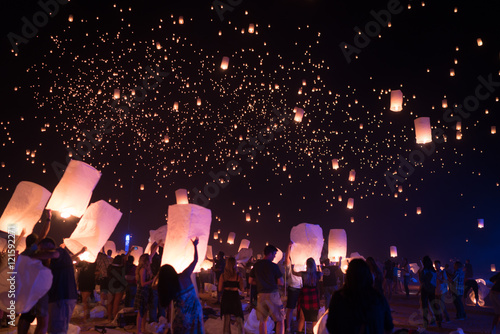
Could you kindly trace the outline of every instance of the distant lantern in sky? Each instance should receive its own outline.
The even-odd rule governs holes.
[[[461,140],[462,138],[462,132],[458,130],[456,133],[456,138],[457,140]]]
[[[491,126],[491,134],[496,134],[496,126]]]
[[[178,102],[174,102],[173,107],[174,110],[178,110],[179,106]]]
[[[159,50],[163,47],[162,46],[160,42],[156,42],[156,46],[157,50]]]
[[[184,24],[184,20],[183,16],[179,16],[178,22],[180,23],[178,24],[182,24],[180,25]]]
[[[140,186],[140,190],[143,191],[145,188],[144,184],[141,184]]]
[[[240,245],[238,251],[238,253],[241,249],[246,248],[248,249],[250,245],[250,241],[246,239],[242,239],[240,243]]]
[[[201,100],[199,97],[197,100],[197,106],[201,106]]]
[[[414,120],[415,129],[416,143],[419,144],[424,144],[428,143],[432,141],[432,132],[430,124],[430,118],[428,117],[419,117]]]
[[[397,247],[395,246],[390,246],[390,257],[393,257],[394,258],[398,256],[397,251]]]
[[[229,57],[225,56],[222,59],[221,65],[220,66],[222,70],[227,70],[228,68],[229,61]]]
[[[113,94],[114,99],[120,99],[120,89],[114,89],[114,96]]]
[[[460,131],[462,128],[461,127],[461,123],[459,120],[456,124],[456,130]]]
[[[295,109],[294,107],[295,114],[294,121],[299,122],[301,122],[304,114],[304,110],[300,108],[296,107]]]
[[[246,216],[246,221],[249,222],[251,221],[251,217],[250,213],[247,213]]]
[[[332,168],[334,169],[338,169],[339,167],[338,159],[332,159]]]
[[[235,236],[235,232],[230,232],[228,236],[227,243],[232,245],[233,243],[234,245]]]
[[[401,193],[402,193],[403,189],[402,185],[399,185],[398,188],[398,192]]]
[[[483,42],[481,38],[477,38],[477,44],[478,46],[482,46],[483,44]]]
[[[450,75],[451,77],[455,76],[455,72],[454,69],[450,69]]]
[[[347,253],[347,237],[345,229],[332,229],[329,231],[328,248],[328,258],[333,262],[338,262],[341,256],[345,260]]]
[[[416,210],[417,215],[420,215],[421,213],[421,207],[417,207]]]
[[[443,99],[442,102],[442,108],[444,109],[448,108],[447,99]]]
[[[252,34],[253,32],[254,34],[255,28],[255,27],[253,23],[250,23],[248,29],[248,33]]]
[[[217,240],[219,236],[220,235],[216,232],[214,232],[213,237],[214,240]]]
[[[187,190],[185,189],[179,189],[175,191],[176,201],[177,204],[189,204]]]
[[[73,15],[69,15],[68,17],[68,21],[71,22],[73,22]]]
[[[491,270],[492,272],[496,272],[496,268],[495,264],[491,264]]]
[[[353,198],[349,198],[347,204],[347,208],[349,209],[353,209],[354,204],[354,200]]]
[[[355,180],[356,173],[354,169],[351,169],[349,173],[349,179],[347,179],[351,182],[354,182]]]
[[[484,219],[479,219],[477,220],[478,224],[478,228],[484,228]]]
[[[395,90],[391,91],[391,101],[390,110],[396,112],[398,112],[402,110],[403,98],[403,94],[401,90]]]

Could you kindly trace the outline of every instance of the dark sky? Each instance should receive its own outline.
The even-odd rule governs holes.
[[[26,179],[53,190],[59,180],[52,166],[65,166],[69,151],[87,148],[75,156],[103,172],[91,201],[107,200],[124,214],[111,238],[122,249],[125,233],[132,233],[134,243],[146,245],[149,230],[164,224],[169,206],[175,202],[175,189],[187,188],[193,201],[198,190],[213,182],[211,175],[223,173],[228,163],[235,160],[242,172],[233,176],[208,204],[213,213],[212,233],[219,230],[224,243],[210,239],[215,251],[235,253],[242,238],[248,238],[254,251],[261,251],[267,241],[284,250],[292,227],[303,222],[321,225],[326,239],[330,228],[347,229],[348,251],[385,260],[392,244],[413,263],[426,254],[444,261],[470,258],[478,272],[487,272],[491,263],[499,264],[499,183],[498,134],[491,134],[491,126],[497,126],[500,96],[498,22],[490,1],[435,1],[429,2],[397,1],[237,1],[219,17],[212,2],[132,1],[74,1],[61,5],[46,22],[36,1],[16,1],[4,5],[2,24],[2,114],[0,122],[0,209],[5,208],[16,185]],[[430,116],[432,128],[448,137],[424,146],[415,143],[414,118]],[[397,179],[403,190],[395,196],[384,175],[397,172],[400,158],[409,161],[411,157],[425,157],[408,175]],[[70,235],[78,220],[63,220],[56,215],[50,235],[59,240]],[[25,21],[32,22],[35,15],[41,26],[13,52],[9,32],[22,37]],[[390,112],[390,90],[398,89],[405,94],[402,112]],[[143,87],[145,77],[152,86],[141,101],[132,101],[131,89]],[[445,97],[450,107],[470,103],[468,114],[441,108]],[[295,106],[306,110],[301,123],[290,121]],[[348,62],[339,44],[345,43],[357,48]],[[356,27],[367,37],[362,45],[355,43]],[[235,246],[225,244],[229,232],[236,232]],[[230,58],[228,70],[219,69],[223,55]],[[389,26],[384,22],[388,7],[394,6]],[[461,121],[462,140],[456,139],[456,121]],[[101,121],[111,125],[107,134],[99,130]],[[86,129],[99,140],[91,143],[84,135]],[[356,170],[355,182],[347,181],[350,169]],[[114,105],[113,90],[120,89],[121,97]],[[339,159],[340,168],[333,171],[330,160]],[[354,210],[346,209],[348,198],[354,198]],[[485,229],[476,228],[479,217],[485,220]],[[151,69],[161,73],[156,79],[150,76]],[[255,34],[248,33],[249,24],[255,24]],[[251,141],[260,134],[265,143]],[[251,222],[245,222],[245,213],[251,213]],[[485,88],[484,79],[494,84]],[[277,121],[273,110],[282,115]]]

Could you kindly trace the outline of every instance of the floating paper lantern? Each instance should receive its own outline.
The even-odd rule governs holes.
[[[462,138],[462,132],[461,131],[457,131],[456,134],[456,138],[457,140],[461,140]]]
[[[345,260],[347,253],[347,237],[345,229],[332,229],[329,231],[328,248],[328,258],[333,262],[338,262],[341,256]]]
[[[37,184],[26,181],[21,181],[16,187],[12,196],[0,218],[0,230],[6,232],[13,231],[18,236],[24,228],[26,236],[32,233],[34,227],[40,218],[51,194],[47,189]]]
[[[430,118],[428,117],[419,117],[414,120],[415,128],[416,143],[419,144],[424,144],[428,143],[432,141],[432,133],[430,123]]]
[[[176,201],[177,204],[189,204],[188,196],[187,191],[186,189],[179,189],[175,191]]]
[[[354,169],[352,169],[351,171],[350,169],[349,176],[349,180],[350,182],[354,182],[355,181],[355,177],[356,173]]]
[[[354,204],[354,200],[353,198],[349,198],[347,204],[347,208],[349,209],[353,209]]]
[[[496,268],[495,264],[491,264],[491,268],[490,266],[492,272],[496,272]]]
[[[230,232],[228,236],[227,243],[231,245],[234,244],[235,236],[235,232]]]
[[[178,102],[174,102],[173,107],[174,110],[178,110],[179,106]]]
[[[419,215],[421,214],[421,207],[417,207],[416,210],[416,214]]]
[[[251,258],[253,254],[253,250],[248,248],[242,248],[244,249],[240,249],[235,257],[237,263],[244,263],[248,262]]]
[[[220,66],[222,70],[227,70],[228,68],[229,61],[229,57],[225,56],[223,58]]]
[[[243,248],[249,248],[250,244],[250,241],[246,239],[242,239],[240,243],[240,245],[238,251],[238,252]]]
[[[455,76],[455,72],[454,69],[450,69],[450,75],[451,77]]]
[[[479,219],[477,220],[478,224],[478,228],[484,228],[484,219]]]
[[[292,228],[290,235],[290,239],[293,243],[291,250],[291,259],[296,271],[305,271],[307,259],[311,257],[319,264],[319,259],[320,259],[324,241],[322,228],[318,225],[303,223]]]
[[[249,222],[251,221],[251,217],[250,213],[247,213],[246,216],[246,221]]]
[[[213,237],[214,240],[217,240],[219,236],[217,232],[214,232]]]
[[[69,15],[68,18],[68,20],[69,22],[73,22],[73,18],[74,20],[73,15]]]
[[[304,114],[304,110],[300,108],[297,107],[295,108],[294,109],[295,112],[294,121],[299,122],[301,122]]]
[[[114,89],[114,91],[113,98],[116,99],[120,99],[120,89]]]
[[[477,38],[477,44],[478,46],[482,46],[483,44],[483,42],[481,38]]]
[[[108,240],[104,245],[104,250],[107,255],[108,250],[111,250],[112,254],[112,255],[110,256],[115,257],[117,253],[116,252],[116,245],[113,240]]]
[[[202,102],[200,98],[198,98],[197,101],[197,106],[201,106],[201,102]]]
[[[83,216],[78,223],[76,228],[71,235],[70,238],[65,238],[63,242],[70,251],[74,254],[78,252],[85,246],[87,247],[86,255],[87,261],[91,262],[95,261],[99,252],[111,235],[123,214],[121,212],[103,200],[100,201],[93,203],[88,207]]]
[[[145,188],[144,184],[140,184],[140,189],[141,191],[145,190]]]
[[[403,187],[404,186],[400,185],[398,187],[398,192],[401,193],[402,193],[403,189]]]
[[[67,218],[71,216],[80,217],[83,215],[91,198],[92,192],[101,176],[101,173],[91,166],[81,161],[75,160],[71,160],[66,169],[63,176],[56,187],[48,203],[46,208],[60,212],[62,218]]]
[[[395,246],[390,246],[390,257],[393,257],[394,258],[398,256],[397,251],[397,247]]]
[[[334,169],[338,169],[339,167],[338,159],[332,159],[332,168]]]
[[[496,134],[496,126],[491,126],[491,134]]]
[[[461,123],[459,120],[456,124],[456,130],[459,131],[461,130]]]
[[[442,108],[444,109],[448,108],[447,99],[443,99],[442,102]]]
[[[250,34],[254,33],[255,29],[255,27],[253,23],[250,23],[248,29],[248,33],[252,33]]]
[[[161,246],[165,242],[168,229],[168,226],[169,225],[165,224],[155,230],[150,230],[149,233],[149,241],[151,244],[155,242],[159,244]],[[149,252],[148,248],[147,250],[146,248],[146,252]]]
[[[390,110],[396,112],[398,112],[402,110],[403,98],[403,94],[401,90],[395,90],[391,91],[391,101]]]
[[[179,16],[178,22],[180,25],[184,24],[184,20],[183,16]]]
[[[204,259],[202,254],[206,254],[208,241],[210,233],[211,217],[211,210],[192,204],[187,204],[185,205],[170,205],[168,209],[168,229],[165,242],[168,247],[164,248],[161,265],[168,264],[172,265],[179,274],[190,265],[193,260],[194,252],[194,248],[191,240],[197,237],[199,238],[198,251],[200,255],[194,272],[199,272],[202,263]]]

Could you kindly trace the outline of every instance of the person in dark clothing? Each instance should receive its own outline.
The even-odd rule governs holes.
[[[161,316],[165,317],[165,309],[159,302],[158,289],[152,289],[152,306],[150,311],[149,322],[158,322]],[[161,259],[163,252],[163,247],[158,247],[158,252],[156,252],[156,247],[153,249],[152,247],[152,252],[155,251],[151,261],[151,267],[152,275],[155,276],[157,275],[161,266]],[[160,239],[160,243],[162,242]]]
[[[225,265],[225,260],[224,255],[225,255],[223,251],[219,251],[215,258],[213,268],[215,275],[215,282],[217,286],[220,279],[220,277],[224,271]],[[221,300],[221,295],[219,291],[217,289],[217,303],[219,304]]]
[[[326,261],[325,265],[322,270],[323,274],[323,283],[325,298],[325,305],[327,306],[330,304],[331,298],[334,292],[338,290],[342,286],[343,282],[343,274],[340,268],[340,265],[342,258],[341,256],[339,260],[339,265],[331,264],[328,258]]]
[[[125,278],[127,281],[127,286],[125,294],[125,307],[134,307],[134,301],[137,289],[137,282],[135,276],[136,269],[137,267],[134,263],[134,256],[129,255],[126,261],[125,268]]]
[[[329,309],[326,327],[330,333],[360,333],[383,334],[391,333],[394,327],[389,306],[385,297],[373,287],[373,279],[369,267],[365,261],[361,259],[353,259],[349,264],[346,274],[344,286],[333,294]]]
[[[500,322],[500,273],[498,273],[489,279],[494,284],[490,290],[490,299],[492,303],[493,307],[494,315],[492,324],[491,333],[495,333],[496,332],[496,328]]]
[[[394,268],[395,264],[389,259],[384,263],[384,270],[383,268],[384,274],[384,290],[387,297],[390,300],[392,296],[392,289],[394,277]]]
[[[440,327],[441,329],[442,317],[440,306],[440,301],[436,299],[435,290],[436,292],[437,279],[437,275],[433,265],[432,261],[429,256],[425,256],[422,261],[423,269],[419,273],[419,277],[421,285],[421,292],[420,296],[423,315],[424,325],[426,329],[430,322],[428,317],[429,313],[429,304],[431,307],[432,313],[434,314],[437,322],[438,327]]]
[[[368,257],[366,260],[368,266],[369,266],[371,273],[373,277],[373,285],[375,289],[383,295],[384,293],[383,287],[383,283],[384,279],[382,271],[379,268],[373,257]]]
[[[235,316],[238,329],[238,333],[242,333],[243,323],[244,318],[242,308],[240,297],[238,290],[243,290],[243,279],[237,271],[236,268],[236,261],[234,257],[229,257],[226,262],[226,266],[224,272],[220,277],[218,289],[222,294],[221,303],[221,317],[223,317],[224,325],[224,333],[230,332],[230,323],[231,315]]]
[[[90,263],[86,261],[80,261],[77,265],[77,269],[79,270],[78,279],[78,287],[81,294],[83,307],[84,311],[84,320],[87,321],[90,319],[90,315],[89,300],[95,289],[96,282],[95,281],[95,277],[96,265],[94,261],[94,263]]]

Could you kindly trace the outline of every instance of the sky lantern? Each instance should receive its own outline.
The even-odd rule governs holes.
[[[24,228],[25,234],[26,236],[32,233],[34,227],[40,218],[51,195],[49,191],[40,185],[27,181],[21,181],[16,187],[12,196],[0,218],[0,230],[6,232],[14,227],[16,235],[19,235]]]
[[[251,217],[250,213],[247,213],[246,216],[246,221],[249,222],[251,221]]]
[[[292,262],[295,266],[295,271],[305,271],[307,259],[311,257],[319,264],[319,259],[320,259],[324,241],[322,228],[320,226],[306,223],[303,223],[291,228],[290,239],[293,243],[291,250],[291,258]]]
[[[354,169],[351,169],[349,173],[349,178],[348,178],[350,182],[354,182],[355,181],[355,177],[356,173]]]
[[[278,264],[283,258],[283,253],[278,247],[277,250],[276,255],[272,262],[276,264]]]
[[[395,246],[390,246],[390,257],[394,258],[398,256],[397,249],[397,247]]]
[[[174,110],[178,110],[179,108],[179,103],[178,102],[174,102],[173,107]]]
[[[294,109],[295,114],[294,119],[294,121],[299,122],[301,122],[304,114],[304,110],[300,108],[296,107]]]
[[[107,240],[103,247],[106,254],[108,250],[111,250],[112,254],[112,255],[110,256],[115,257],[117,253],[116,250],[116,244],[111,240]]]
[[[205,208],[198,205],[191,204],[180,205],[177,204],[168,206],[168,228],[164,244],[169,246],[164,248],[161,265],[168,264],[172,265],[179,274],[190,265],[193,260],[194,252],[192,241],[197,237],[200,239],[197,248],[199,254],[206,254],[208,241],[210,234],[210,228],[212,217],[211,210]],[[204,257],[200,255],[194,271],[199,273]]]
[[[242,239],[240,243],[240,245],[238,251],[238,253],[241,249],[246,248],[248,249],[250,245],[250,241],[246,239]]]
[[[176,201],[177,204],[189,204],[188,196],[187,191],[186,189],[179,189],[175,191]]]
[[[225,56],[222,59],[222,61],[220,67],[223,70],[227,70],[228,68],[229,61],[229,57]]]
[[[328,248],[328,258],[333,262],[338,262],[341,256],[344,260],[347,254],[347,237],[345,229],[332,229],[329,231]]]
[[[68,20],[69,22],[73,22],[73,15],[70,14],[68,17]]]
[[[89,262],[94,262],[101,249],[106,243],[113,232],[121,217],[122,213],[104,200],[93,203],[88,207],[83,216],[78,223],[76,228],[69,238],[65,238],[63,241],[66,246],[72,253],[77,254],[84,246],[88,249],[82,256]]]
[[[201,102],[201,98],[197,98],[197,106],[201,106],[202,100]]]
[[[87,208],[91,198],[92,192],[101,176],[101,173],[91,166],[81,161],[75,160],[71,160],[58,184],[54,190],[46,208],[60,212],[62,218],[67,218],[72,215],[76,217],[81,217]]]
[[[430,118],[428,117],[419,117],[414,120],[415,129],[416,143],[419,144],[424,144],[428,143],[432,141],[432,133],[430,123]]]
[[[217,240],[219,236],[217,232],[214,232],[213,237],[214,240]]]
[[[398,187],[398,192],[401,193],[402,193],[403,189],[403,187],[404,186],[400,185]]]
[[[416,210],[416,214],[419,215],[420,215],[422,211],[421,212],[421,207],[417,207]]]
[[[495,264],[491,264],[491,268],[490,266],[492,272],[496,272],[496,265]]]
[[[349,198],[347,204],[347,209],[353,209],[354,203],[354,198]]]
[[[114,91],[113,98],[116,99],[120,99],[120,89],[114,89]]]
[[[450,69],[450,76],[453,77],[455,76],[455,72],[454,69]]]
[[[459,131],[463,128],[461,128],[461,123],[459,120],[456,124],[456,130]]]
[[[402,110],[403,98],[403,94],[401,90],[395,90],[391,91],[391,99],[390,110],[394,112],[398,112]]]
[[[235,232],[230,232],[228,236],[227,243],[231,245],[233,245],[235,240]]]
[[[184,24],[184,20],[183,16],[179,16],[178,22],[180,25]]]
[[[477,220],[478,224],[478,228],[484,228],[484,219],[479,219]]]
[[[444,109],[448,108],[447,99],[443,99],[442,102],[442,108]]]
[[[332,159],[332,168],[334,169],[338,169],[339,167],[338,159]]]
[[[254,33],[255,29],[255,27],[253,23],[250,23],[248,29],[248,33],[252,33],[250,34]]]
[[[496,126],[491,126],[491,134],[496,134]]]
[[[456,130],[456,138],[457,140],[461,140],[462,138],[462,133],[459,129],[457,132]]]
[[[478,46],[482,46],[483,44],[483,42],[481,38],[477,38],[477,44]]]

